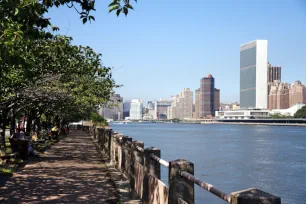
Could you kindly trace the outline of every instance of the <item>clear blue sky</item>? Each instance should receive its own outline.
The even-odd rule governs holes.
[[[194,92],[200,85],[200,79],[210,73],[215,77],[216,87],[221,89],[221,102],[239,101],[239,48],[241,44],[258,39],[268,39],[268,59],[272,65],[282,65],[282,80],[288,82],[299,80],[306,83],[306,0],[150,0],[140,0],[134,5],[135,11],[131,11],[127,18],[123,16],[117,18],[114,13],[108,14],[107,6],[111,0],[96,0],[95,22],[83,25],[77,13],[73,9],[61,8],[52,10],[46,15],[52,19],[52,23],[61,28],[60,33],[66,34],[73,37],[73,43],[91,46],[98,52],[103,54],[103,63],[114,68],[113,76],[117,83],[125,85],[115,91],[124,97],[124,99],[141,98],[146,101],[169,97],[180,92],[184,88],[191,88]]]

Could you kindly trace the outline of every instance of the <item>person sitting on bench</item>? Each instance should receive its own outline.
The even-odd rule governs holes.
[[[19,132],[13,134],[11,138],[12,139],[21,140],[28,140],[28,148],[29,154],[34,156],[35,157],[39,157],[39,156],[34,150],[31,145],[30,138],[29,136],[28,139],[25,138],[25,134],[22,128],[21,130],[20,128]]]
[[[53,137],[53,138],[57,139],[58,135],[58,129],[56,125],[55,124],[51,130],[51,133]]]

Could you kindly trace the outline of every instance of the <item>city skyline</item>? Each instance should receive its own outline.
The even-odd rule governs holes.
[[[193,91],[198,88],[198,76],[205,76],[208,72],[218,79],[216,86],[222,90],[221,102],[239,102],[239,45],[257,39],[265,39],[269,41],[269,55],[268,59],[271,64],[281,66],[283,70],[282,80],[290,82],[300,80],[305,83],[306,79],[300,73],[305,70],[306,60],[304,56],[306,52],[306,28],[304,24],[306,19],[305,4],[303,0],[283,1],[211,1],[177,2],[176,9],[171,9],[172,3],[159,0],[152,2],[139,1],[134,9],[127,18],[121,17],[117,18],[113,15],[103,11],[107,9],[107,2],[101,1],[96,2],[97,10],[101,11],[95,13],[96,21],[84,26],[76,17],[75,11],[64,8],[52,10],[47,15],[52,18],[54,25],[62,28],[61,33],[73,36],[75,44],[82,44],[91,46],[97,51],[103,54],[102,59],[105,65],[114,67],[113,76],[118,84],[124,85],[115,91],[126,99],[141,98],[145,101],[154,100],[161,98],[169,98],[173,93],[177,93],[184,87],[188,87]],[[180,15],[186,9],[194,11],[189,15]],[[127,35],[129,40],[123,40]],[[244,15],[247,10],[248,16]],[[155,10],[159,11],[157,16]]]

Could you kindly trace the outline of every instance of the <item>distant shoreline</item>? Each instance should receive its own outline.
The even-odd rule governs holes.
[[[266,123],[244,122],[205,122],[200,124],[220,124],[237,125],[258,125],[275,126],[297,126],[306,127],[306,124],[292,123]]]

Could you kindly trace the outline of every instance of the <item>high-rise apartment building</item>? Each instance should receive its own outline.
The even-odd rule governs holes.
[[[153,119],[168,119],[167,113],[168,114],[167,108],[170,106],[171,106],[172,100],[160,99],[159,101],[155,101],[154,106],[155,104],[154,111],[154,115]]]
[[[107,105],[101,106],[100,111],[99,111],[102,116],[106,119],[117,120],[122,120],[123,118],[123,97],[120,96],[120,94],[115,94],[110,97],[110,101],[106,104]]]
[[[279,66],[271,66],[270,62],[269,64],[268,62],[268,82],[274,82],[276,80],[281,81],[281,67]]]
[[[195,119],[199,119],[200,117],[200,89],[196,89],[198,90],[195,90],[195,111],[193,115],[193,116]]]
[[[139,120],[141,120],[143,117],[143,101],[139,99],[134,99],[131,101],[130,108],[130,119]]]
[[[268,60],[267,62],[268,48],[268,40],[257,40],[241,45],[240,48],[240,105],[242,109],[256,108],[263,109],[268,109],[268,79],[267,68]]]
[[[177,97],[173,97],[173,102],[172,100],[171,108],[172,118],[185,119],[191,119],[193,114],[193,92],[188,88],[184,88],[182,92],[178,95],[175,96]]]
[[[269,110],[276,109],[286,109],[290,107],[289,104],[289,95],[290,85],[286,83],[282,83],[278,80],[275,80],[275,81],[271,83],[271,88],[270,88],[268,100],[269,100]]]
[[[214,95],[214,111],[218,111],[220,107],[220,89],[216,89],[215,87],[214,92],[215,92]]]
[[[290,107],[291,107],[298,103],[302,103],[306,104],[306,89],[305,85],[302,84],[301,81],[297,81],[292,84],[291,85],[289,93],[289,103]]]
[[[131,101],[125,101],[123,104],[123,118],[131,116],[130,115],[130,109]]]
[[[208,116],[214,116],[215,106],[214,99],[215,101],[215,89],[214,78],[209,74],[208,76],[201,79],[200,84],[200,118],[205,118]]]

